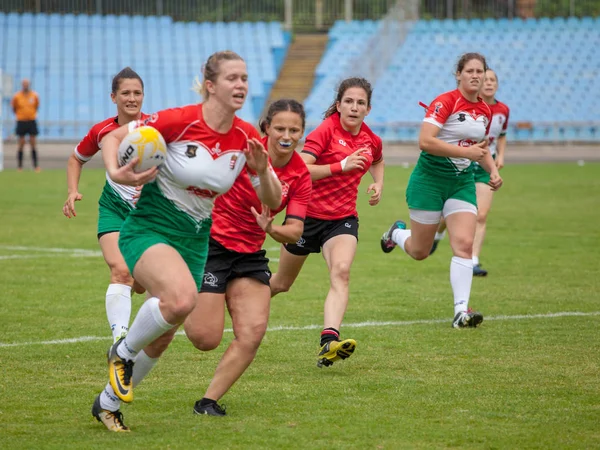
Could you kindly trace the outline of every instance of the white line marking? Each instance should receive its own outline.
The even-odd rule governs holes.
[[[529,319],[541,319],[567,317],[583,317],[600,316],[600,310],[593,312],[563,312],[542,314],[522,315],[504,316],[486,317],[484,321],[528,320]],[[406,326],[428,324],[450,323],[450,319],[430,319],[407,321],[388,321],[384,322],[372,321],[356,323],[348,323],[344,324],[344,328],[360,328],[371,327],[394,326]],[[83,337],[33,342],[9,343],[0,343],[0,348],[28,346],[35,345],[52,345],[111,340],[111,336],[81,336]],[[299,331],[321,329],[323,325],[317,325],[316,324],[303,326],[277,326],[268,328],[267,332],[286,331]],[[184,335],[184,331],[178,331],[176,335]],[[224,330],[226,332],[232,332],[233,330],[229,328]]]
[[[93,254],[95,255],[101,252],[95,250],[73,248],[72,249],[66,248],[50,248],[36,247],[20,246],[16,246],[0,245],[0,249],[15,251],[38,252],[61,253],[87,254]]]

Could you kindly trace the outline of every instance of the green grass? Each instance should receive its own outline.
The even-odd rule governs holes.
[[[506,184],[494,199],[482,261],[490,273],[487,279],[474,279],[471,305],[484,313],[486,320],[478,330],[451,330],[452,300],[448,277],[450,251],[446,239],[432,259],[417,263],[398,250],[386,256],[379,250],[379,237],[394,219],[408,217],[404,196],[409,171],[398,167],[387,168],[383,202],[375,208],[367,206],[366,183],[359,194],[360,243],[351,278],[351,299],[341,334],[359,341],[355,356],[330,368],[318,369],[315,362],[319,327],[329,279],[321,255],[311,256],[292,291],[273,299],[270,326],[292,328],[268,331],[254,364],[223,399],[229,410],[226,419],[192,415],[193,402],[201,397],[232,334],[228,331],[220,348],[207,354],[198,351],[180,334],[152,373],[136,391],[136,401],[122,409],[133,434],[110,434],[89,415],[93,399],[107,381],[104,352],[111,341],[103,303],[109,273],[100,255],[74,257],[72,253],[53,253],[30,248],[98,249],[95,233],[98,199],[105,175],[100,170],[84,170],[77,219],[67,220],[60,213],[66,192],[64,171],[36,173],[0,172],[0,344],[0,358],[0,448],[162,448],[276,449],[523,448],[600,448],[600,341],[600,256],[600,164],[508,166],[502,173]],[[96,339],[75,343],[41,343],[90,335]],[[278,246],[272,241],[265,244],[270,250]],[[134,297],[135,310],[142,298]],[[577,311],[583,315],[559,315]]]

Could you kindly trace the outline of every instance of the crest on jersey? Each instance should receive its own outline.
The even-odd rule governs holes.
[[[234,154],[235,155],[232,155],[230,159],[229,166],[230,170],[234,170],[236,162],[238,158],[238,155]]]
[[[158,113],[153,113],[145,119],[143,121],[144,125],[148,125],[157,121],[158,119]]]
[[[440,112],[443,107],[443,103],[441,102],[436,102],[434,106],[434,110],[431,116],[432,118],[436,118],[437,114]]]
[[[342,139],[340,139],[339,142],[339,144],[344,145],[342,146],[346,146],[347,145],[345,141]]]
[[[466,114],[464,113],[459,113],[457,121],[458,120],[460,122],[464,122],[466,119]]]
[[[282,197],[287,197],[289,190],[289,184],[284,181],[280,181],[282,189]]]
[[[185,154],[188,158],[193,158],[197,156],[197,154],[198,146],[188,144],[187,147]]]
[[[504,121],[504,117],[502,116],[498,116],[498,120],[500,125],[502,125]]]

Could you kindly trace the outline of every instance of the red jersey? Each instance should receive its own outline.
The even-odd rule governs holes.
[[[440,95],[430,104],[423,121],[434,125],[441,129],[436,137],[447,143],[463,147],[468,147],[482,141],[489,133],[492,116],[490,107],[480,98],[475,102],[471,102],[464,97],[458,88]],[[467,158],[445,157],[432,155],[422,150],[418,163],[419,167],[440,176],[453,177],[457,175],[470,173],[472,161]]]
[[[167,156],[165,162],[160,167],[156,180],[162,194],[180,210],[198,222],[210,218],[216,196],[228,191],[242,172],[247,176],[250,170],[246,163],[246,156],[244,152],[248,147],[248,139],[255,138],[259,139],[260,135],[252,125],[235,116],[230,130],[226,133],[220,133],[210,128],[204,119],[202,103],[164,110],[153,114],[145,120],[130,125],[130,130],[137,126],[148,125],[153,127],[161,133],[167,144]],[[260,184],[258,176],[250,174],[250,179],[255,187]]]
[[[492,113],[492,119],[489,134],[489,147],[491,154],[495,157],[497,149],[497,139],[502,136],[506,135],[509,119],[509,109],[507,105],[497,100],[495,104],[489,105]]]
[[[105,120],[94,125],[83,139],[75,148],[74,152],[76,157],[83,163],[89,161],[101,148],[101,141],[107,134],[123,125],[117,122],[118,117],[112,117]],[[112,188],[130,207],[134,207],[138,193],[135,187],[116,183],[110,179],[107,172],[106,177],[107,181]],[[146,119],[149,115],[142,113],[141,120]]]
[[[241,253],[252,253],[260,250],[267,235],[256,222],[250,208],[254,207],[259,213],[263,207],[247,174],[242,173],[228,192],[216,198],[212,220],[211,237],[217,241],[227,249]],[[286,217],[304,221],[312,187],[310,174],[304,162],[298,153],[294,152],[291,159],[285,166],[273,168],[282,185],[282,202],[277,210],[271,210],[271,217],[286,208]],[[268,137],[264,137],[262,141],[266,149]]]
[[[361,154],[367,157],[367,162],[363,171],[356,169],[352,171],[336,174],[314,181],[311,199],[307,213],[308,217],[325,220],[337,220],[352,216],[357,216],[356,206],[358,189],[362,176],[368,171],[371,165],[382,161],[382,140],[363,123],[358,134],[354,136],[342,127],[339,114],[336,113],[326,119],[312,132],[308,135],[302,151],[315,157],[317,165],[325,165],[338,163],[356,151],[362,148],[368,149]]]
[[[101,148],[101,141],[107,134],[125,124],[118,124],[117,119],[119,117],[111,117],[94,125],[83,139],[75,148],[75,154],[78,159],[83,162],[89,161]],[[141,115],[141,120],[143,120],[149,116],[143,113]]]

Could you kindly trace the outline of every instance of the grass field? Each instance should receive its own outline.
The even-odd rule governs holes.
[[[505,185],[495,198],[481,261],[491,274],[485,279],[474,279],[471,305],[487,317],[477,330],[451,330],[452,302],[448,271],[451,254],[446,240],[430,260],[415,262],[398,250],[386,256],[379,250],[379,237],[394,219],[408,217],[403,193],[410,170],[388,167],[383,201],[377,208],[368,207],[364,184],[359,198],[360,244],[352,272],[350,304],[341,335],[359,341],[355,356],[330,368],[317,369],[315,359],[328,280],[322,257],[313,255],[290,293],[273,299],[270,327],[255,362],[222,401],[228,406],[228,417],[218,418],[192,415],[193,403],[203,394],[221,354],[233,335],[227,331],[222,347],[202,355],[182,335],[178,336],[153,373],[136,390],[136,401],[122,410],[132,434],[110,434],[90,416],[91,403],[107,379],[105,352],[111,340],[103,302],[109,273],[99,253],[95,236],[97,201],[105,177],[101,170],[84,170],[80,190],[84,195],[75,220],[66,220],[60,211],[66,196],[65,171],[0,172],[0,369],[0,448],[323,449],[476,448],[600,448],[600,164],[511,166],[503,170]],[[276,244],[267,242],[270,257],[277,258]],[[133,298],[136,311],[143,299]]]

